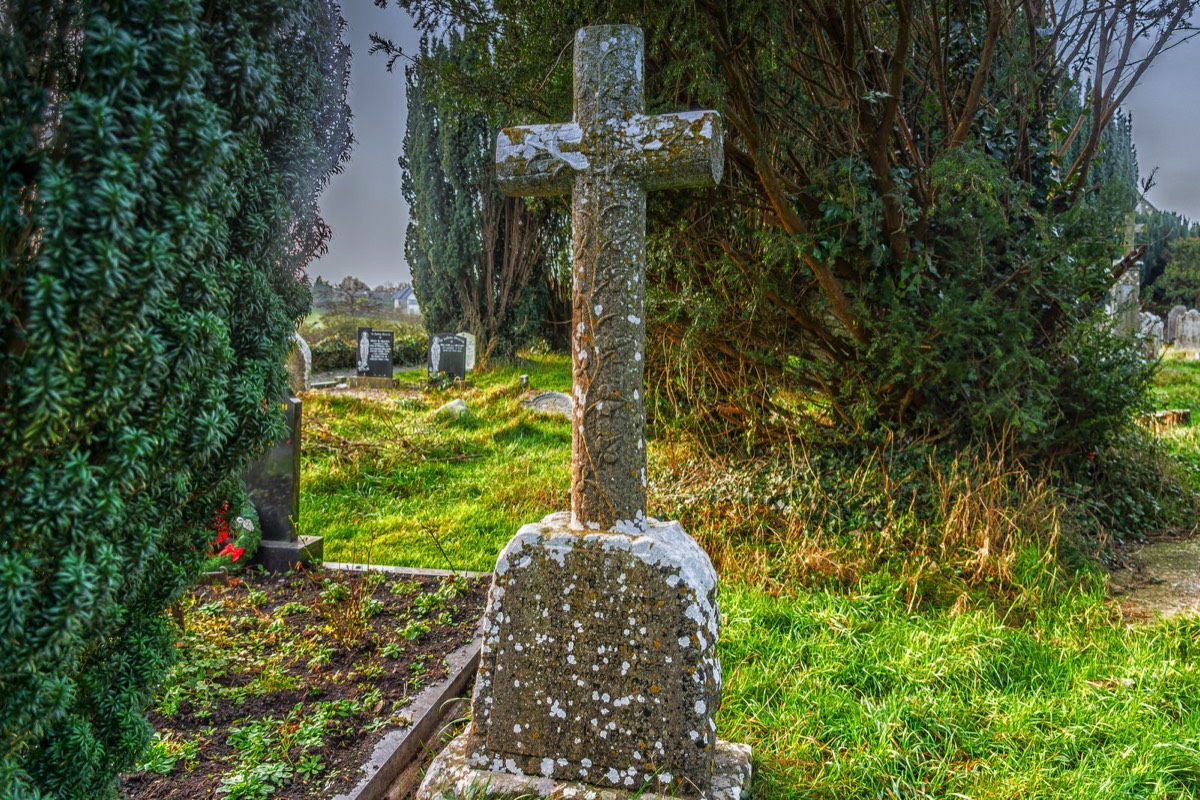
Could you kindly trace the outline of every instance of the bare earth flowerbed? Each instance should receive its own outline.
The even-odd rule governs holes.
[[[181,657],[148,716],[158,734],[139,771],[122,777],[121,796],[130,800],[191,800],[213,796],[244,800],[326,798],[351,789],[361,777],[360,768],[384,734],[409,723],[405,708],[422,689],[446,678],[445,656],[470,641],[486,601],[487,579],[409,577],[377,572],[338,572],[317,568],[310,571],[277,575],[250,572],[225,585],[201,587],[183,603],[184,628],[180,639]]]

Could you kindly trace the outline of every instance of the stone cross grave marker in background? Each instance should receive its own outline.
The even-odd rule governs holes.
[[[721,671],[715,648],[720,625],[716,574],[706,553],[677,523],[647,519],[643,390],[644,342],[645,203],[647,190],[715,185],[723,165],[719,114],[710,111],[644,116],[642,30],[631,26],[596,26],[577,32],[574,57],[574,119],[571,123],[507,128],[497,139],[497,173],[504,192],[525,195],[571,194],[573,226],[573,440],[571,510],[522,527],[500,554],[483,626],[485,639],[472,705],[472,725],[433,761],[418,796],[430,800],[466,797],[514,798],[519,796],[596,798],[669,797],[735,800],[749,789],[750,748],[717,740],[714,718],[721,697]]]

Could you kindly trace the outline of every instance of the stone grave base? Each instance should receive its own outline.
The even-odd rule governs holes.
[[[394,378],[370,377],[360,376],[346,379],[351,387],[358,388],[391,389],[396,388],[397,382]]]
[[[296,564],[306,565],[312,563],[321,564],[323,560],[323,536],[299,536],[296,540],[286,542],[267,540],[261,540],[251,564],[261,565],[270,572],[286,572]]]
[[[468,730],[453,740],[430,764],[418,795],[419,800],[459,800],[466,797],[475,800],[631,800],[677,800],[678,794],[638,793],[634,791],[604,788],[578,782],[489,771],[482,766],[472,765],[470,754],[472,731]],[[702,800],[747,800],[750,796],[751,770],[751,751],[748,745],[731,743],[718,739],[711,788]]]
[[[483,623],[484,641],[473,700],[470,732],[440,757],[418,795],[419,800],[448,800],[472,785],[489,787],[483,797],[514,798],[533,791],[536,797],[612,800],[665,797],[734,800],[745,796],[749,778],[749,748],[719,743],[714,718],[721,699],[721,671],[716,649],[720,626],[716,573],[705,551],[675,522],[645,521],[645,530],[604,531],[572,528],[568,513],[558,513],[522,527],[499,555]]]

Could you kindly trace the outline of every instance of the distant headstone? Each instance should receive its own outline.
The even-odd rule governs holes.
[[[449,377],[466,378],[466,358],[467,340],[459,334],[447,333],[431,335],[428,353],[428,368],[429,374],[442,373]]]
[[[322,537],[297,537],[295,528],[300,516],[300,460],[302,404],[297,397],[289,397],[285,404],[287,428],[284,437],[244,473],[243,478],[260,521],[262,538],[254,560],[275,571],[286,570],[290,564],[321,560],[323,545]]]
[[[465,369],[468,373],[474,370],[476,362],[476,336],[468,332],[459,331],[458,335],[464,338],[466,343],[465,350]]]
[[[311,387],[312,354],[306,341],[297,333],[292,333],[292,345],[287,359],[286,366],[289,377],[289,388],[293,394],[308,391]]]
[[[358,327],[358,360],[357,369],[359,377],[392,379],[393,375],[394,332],[374,330],[368,327]]]
[[[1186,313],[1187,309],[1185,305],[1176,305],[1170,309],[1167,318],[1165,336],[1167,343],[1174,343],[1177,336],[1178,321],[1181,316]]]
[[[1200,350],[1200,312],[1192,308],[1178,318],[1175,345],[1176,350],[1193,351]]]
[[[1139,332],[1140,328],[1139,321],[1139,272],[1136,268],[1125,272],[1110,289],[1108,303],[1109,313],[1113,318],[1117,330],[1131,336]]]

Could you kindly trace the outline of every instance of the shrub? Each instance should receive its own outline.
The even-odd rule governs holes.
[[[333,370],[352,369],[356,367],[357,349],[348,341],[336,335],[321,340],[311,348],[312,356],[312,368],[314,372],[325,372]]]
[[[397,336],[395,341],[394,364],[408,366],[424,364],[427,358],[428,339],[424,336],[412,334],[402,334]]]
[[[347,60],[337,8],[319,0],[40,3],[6,2],[0,32],[0,95],[4,100],[0,156],[5,171],[0,203],[0,559],[0,796],[6,798],[112,798],[116,773],[133,766],[150,737],[142,712],[171,660],[174,633],[164,612],[194,579],[208,550],[207,523],[214,508],[231,498],[221,489],[283,431],[283,417],[271,401],[285,392],[284,358],[293,326],[310,304],[302,269],[322,248],[328,231],[317,215],[316,192],[345,154],[350,131],[344,100]]]

